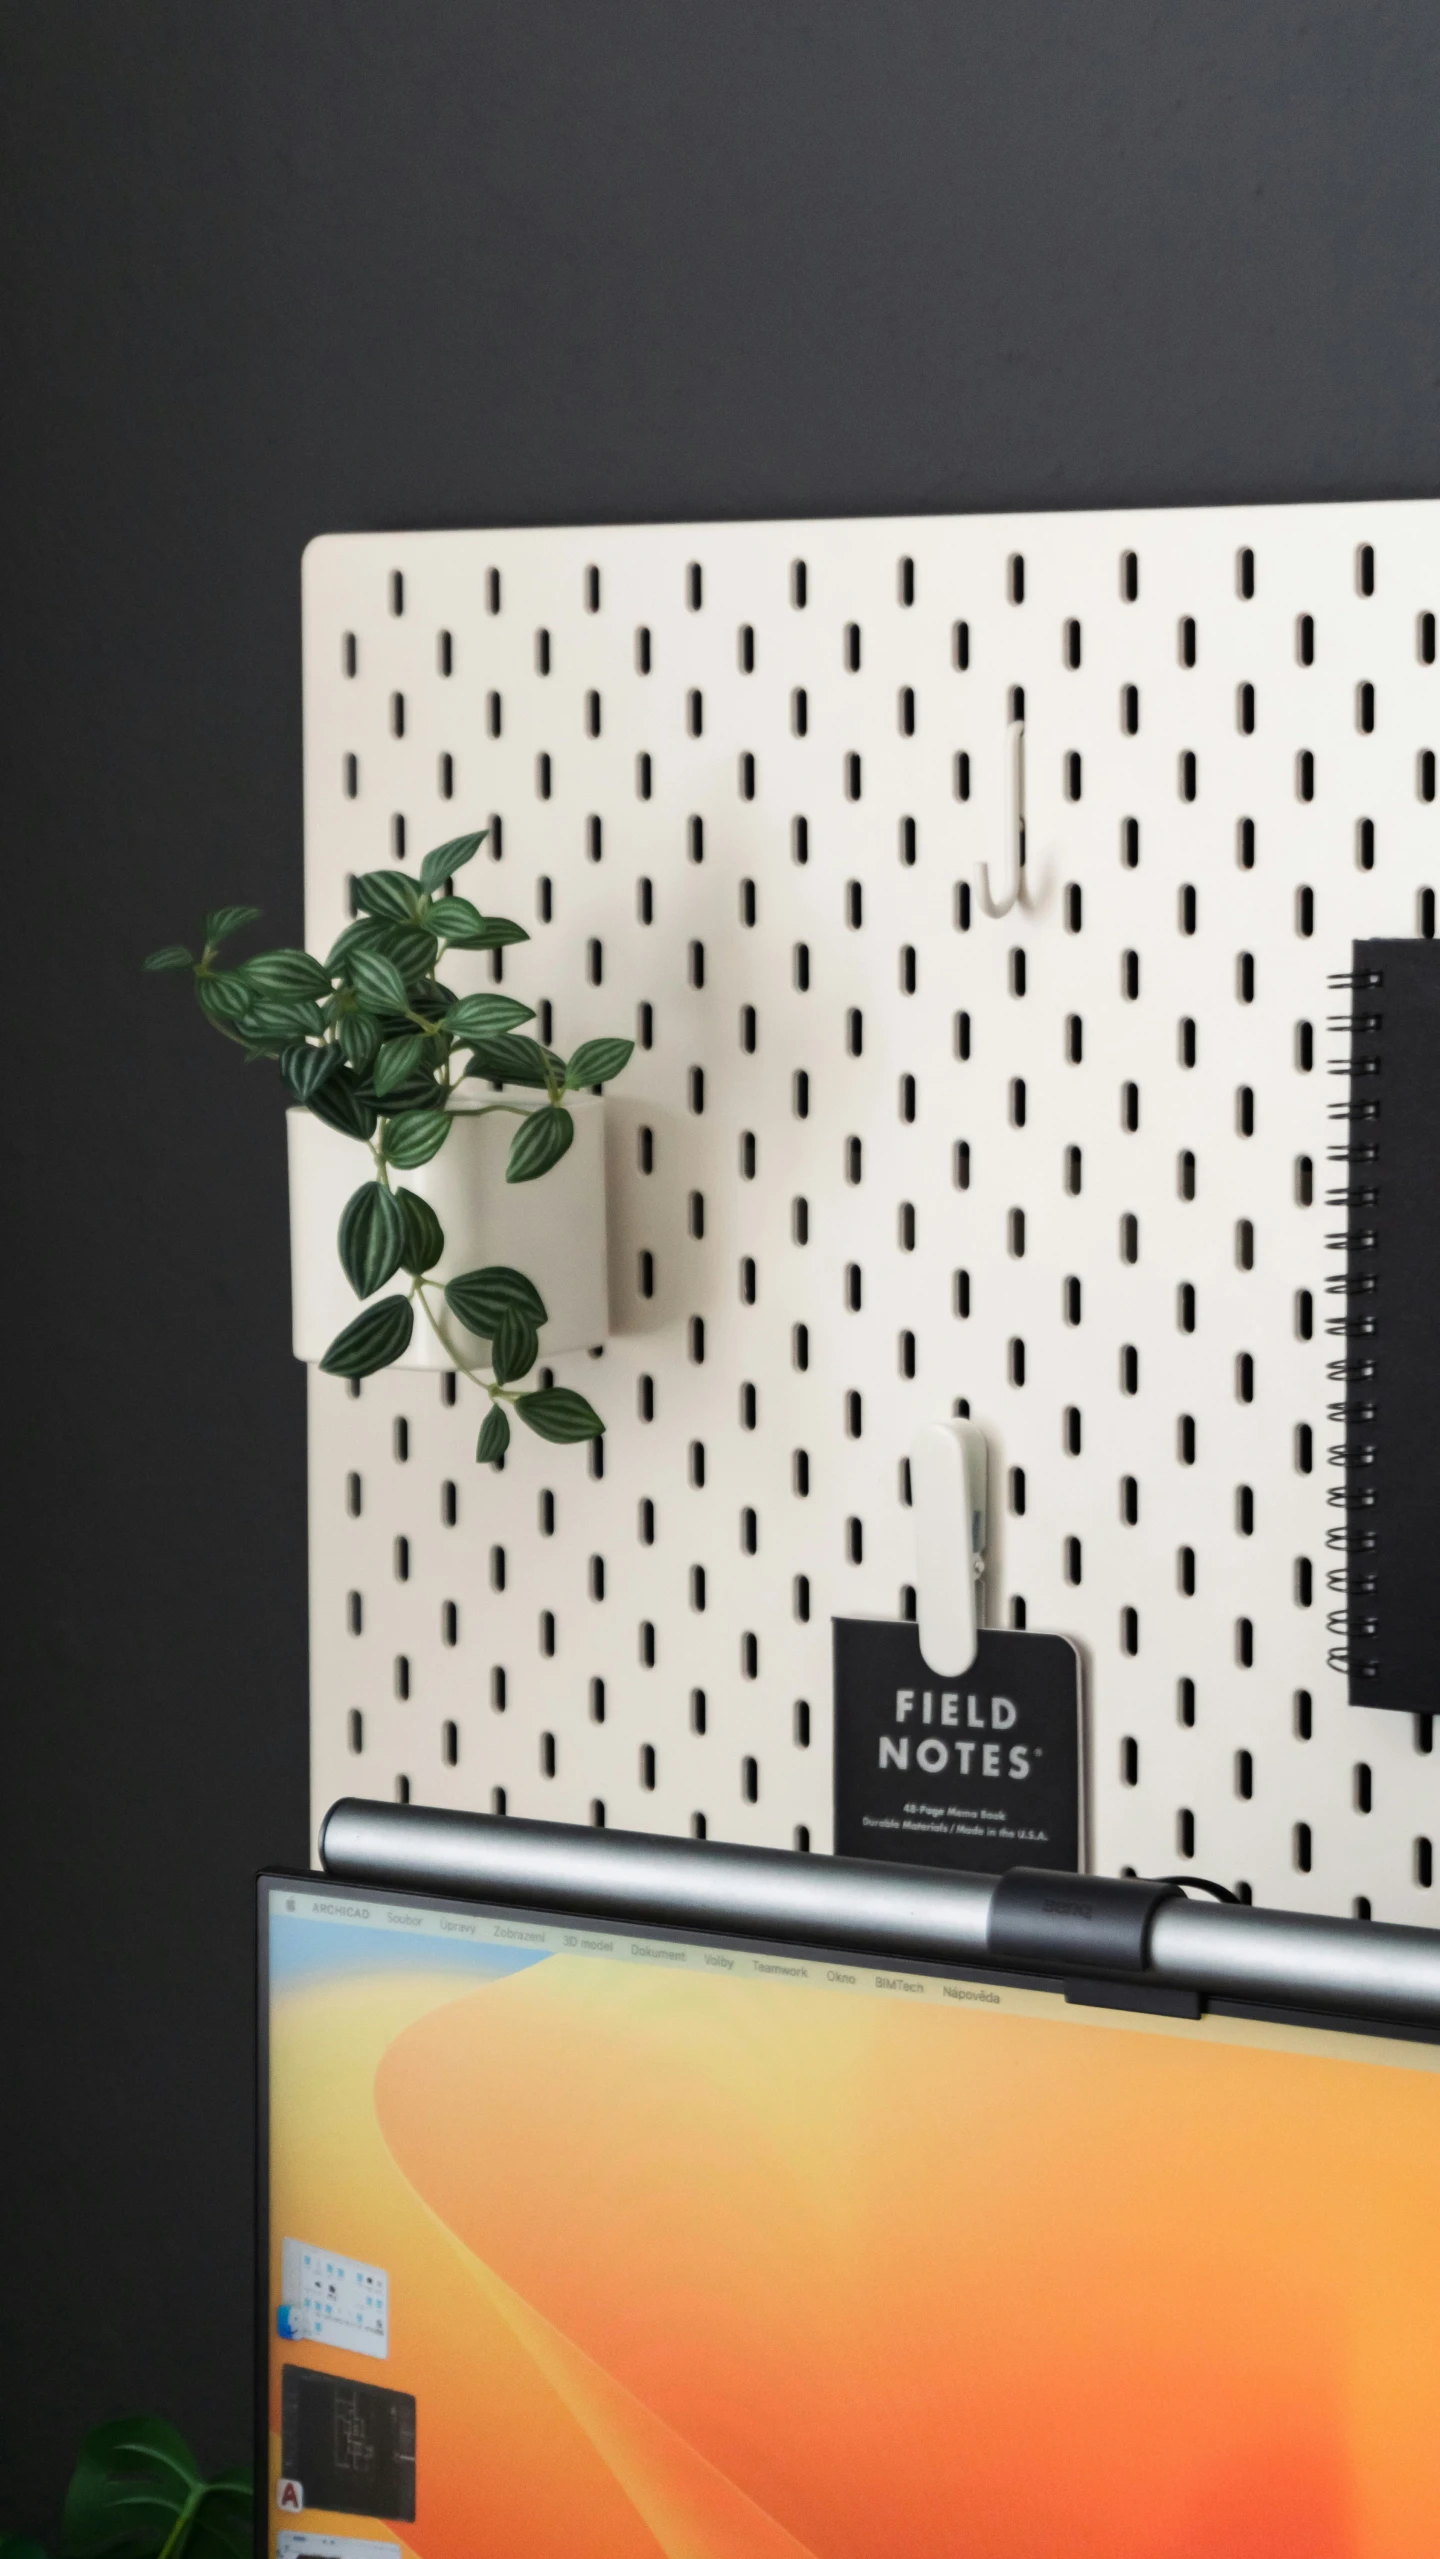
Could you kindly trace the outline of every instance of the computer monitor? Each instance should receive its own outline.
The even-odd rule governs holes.
[[[1440,2530],[1440,2049],[1418,2029],[1085,2004],[1055,1983],[882,1955],[314,1878],[261,1881],[262,2444],[259,2549],[279,2559],[751,2559],[1277,2559],[1415,2559]]]

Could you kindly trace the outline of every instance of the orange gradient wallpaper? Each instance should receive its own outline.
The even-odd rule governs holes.
[[[296,1885],[270,1891],[270,2547],[277,2559],[407,2553],[420,2559],[1132,2559],[1401,2559],[1440,2539],[1440,2079],[1434,2050],[1386,2040],[1209,2018],[1196,2023],[1066,2007],[1052,1996],[486,1916],[329,1897]]]

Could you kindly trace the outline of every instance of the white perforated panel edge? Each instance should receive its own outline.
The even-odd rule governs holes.
[[[531,929],[505,983],[550,1008],[559,1044],[621,1028],[643,1042],[609,1105],[612,1335],[602,1357],[557,1364],[608,1416],[603,1477],[577,1452],[520,1440],[502,1478],[474,1467],[475,1404],[411,1373],[346,1388],[311,1372],[312,1775],[316,1815],[345,1791],[416,1799],[822,1849],[829,1843],[829,1618],[900,1610],[915,1569],[902,1463],[916,1424],[966,1404],[989,1435],[993,1491],[989,1616],[1073,1634],[1088,1661],[1094,1863],[1161,1873],[1189,1864],[1275,1903],[1426,1919],[1438,1788],[1427,1720],[1353,1712],[1327,1659],[1326,1260],[1337,992],[1353,935],[1434,930],[1437,507],[1379,506],[325,537],[305,563],[307,933],[322,949],[346,918],[348,877],[498,816],[476,894]],[[979,862],[999,856],[1005,731],[1020,690],[1026,727],[1027,895],[1003,921],[981,912]]]

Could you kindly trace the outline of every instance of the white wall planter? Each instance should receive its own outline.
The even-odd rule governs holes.
[[[479,1266],[503,1264],[523,1272],[537,1287],[549,1313],[540,1336],[542,1357],[594,1346],[608,1337],[603,1100],[585,1095],[568,1100],[576,1131],[569,1153],[536,1181],[507,1185],[504,1168],[517,1121],[509,1112],[457,1119],[445,1146],[429,1164],[391,1177],[431,1203],[445,1233],[445,1250],[432,1276],[442,1282]],[[299,1107],[287,1111],[292,1273],[292,1342],[296,1358],[314,1364],[367,1301],[357,1300],[341,1267],[336,1246],[340,1217],[351,1194],[374,1173],[370,1150]],[[396,1366],[440,1370],[462,1363],[478,1367],[480,1344],[431,1293],[444,1341],[418,1312],[410,1346]],[[399,1273],[376,1296],[382,1299],[409,1284]]]

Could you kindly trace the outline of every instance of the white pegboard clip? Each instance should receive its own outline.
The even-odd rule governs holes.
[[[967,1671],[977,1655],[987,1531],[987,1449],[983,1431],[974,1423],[955,1421],[929,1425],[916,1434],[911,1451],[911,1495],[916,1527],[916,1584],[919,1641],[925,1662],[940,1676],[957,1676]]]
[[[1025,845],[1025,727],[1022,719],[1009,722],[1006,737],[1003,825],[1004,863],[999,890],[994,886],[988,861],[981,864],[985,908],[996,919],[1010,912],[1020,898]]]

